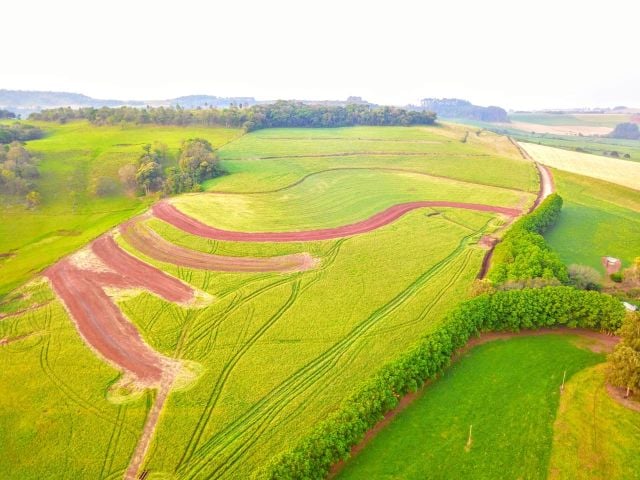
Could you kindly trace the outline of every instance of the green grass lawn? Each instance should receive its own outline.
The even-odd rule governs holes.
[[[494,341],[473,349],[446,371],[442,377],[426,388],[423,395],[393,420],[391,424],[379,433],[363,451],[349,462],[338,478],[347,479],[538,479],[546,478],[554,437],[553,425],[560,400],[559,389],[565,369],[569,380],[576,373],[603,360],[603,356],[575,346],[576,337],[549,335]],[[473,425],[471,446],[467,448],[469,425]]]
[[[41,177],[36,184],[42,196],[42,205],[34,210],[27,210],[20,199],[0,198],[3,207],[0,211],[0,254],[7,255],[0,258],[0,298],[47,266],[133,215],[144,210],[153,199],[129,197],[121,191],[107,198],[99,198],[91,193],[92,184],[100,177],[118,178],[118,169],[124,164],[136,162],[144,144],[159,141],[166,143],[172,153],[176,153],[183,139],[197,136],[206,138],[218,147],[241,135],[239,130],[219,128],[137,126],[94,126],[84,122],[75,122],[64,125],[30,122],[41,127],[48,133],[45,138],[27,142],[27,149],[38,158]]]
[[[552,248],[558,252],[562,260],[567,264],[577,263],[591,266],[604,273],[600,258],[607,255],[619,258],[623,261],[623,266],[629,266],[635,257],[640,256],[640,192],[606,182],[553,169],[553,174],[557,190],[565,201],[559,221],[545,236]]]

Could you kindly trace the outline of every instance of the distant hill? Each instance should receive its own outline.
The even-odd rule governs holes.
[[[426,98],[421,100],[421,109],[432,111],[442,118],[452,118],[477,120],[487,122],[509,122],[507,113],[503,108],[495,106],[484,107],[475,105],[468,101],[460,99],[450,98]]]
[[[66,107],[78,108],[83,107],[116,107],[123,106],[142,107],[147,105],[158,106],[180,106],[186,108],[210,107],[225,108],[234,105],[250,106],[256,104],[256,100],[252,97],[221,97],[205,95],[195,95],[163,100],[132,100],[96,99],[82,94],[66,92],[36,91],[29,91],[0,89],[0,109],[6,110],[25,117],[32,113],[51,108]]]

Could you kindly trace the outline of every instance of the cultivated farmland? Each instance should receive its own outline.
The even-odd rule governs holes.
[[[607,158],[601,156],[569,151],[562,149],[529,143],[522,142],[518,144],[536,161],[544,165],[577,174],[591,177],[637,190],[640,190],[640,163],[626,160]]]
[[[285,129],[258,131],[236,139],[218,151],[229,174],[207,183],[208,192],[179,196],[162,203],[45,271],[51,283],[33,283],[9,294],[2,307],[7,316],[0,322],[5,383],[13,385],[11,394],[0,396],[4,455],[0,456],[0,474],[5,478],[42,478],[53,472],[66,471],[74,477],[117,478],[148,472],[146,478],[246,478],[260,472],[272,458],[295,443],[372,373],[438,325],[449,308],[466,298],[486,251],[480,240],[532,206],[538,187],[536,170],[506,138],[485,132],[478,134],[456,126],[399,128]],[[23,399],[45,398],[42,412]],[[143,355],[140,365],[129,365],[131,352]],[[111,344],[124,330],[131,342]],[[156,131],[139,133],[170,143]],[[72,290],[83,284],[83,298],[74,298]],[[180,136],[207,135],[185,129]],[[415,201],[403,211],[389,209]]]

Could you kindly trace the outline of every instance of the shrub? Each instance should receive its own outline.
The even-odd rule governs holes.
[[[568,267],[569,283],[579,289],[584,290],[595,290],[597,291],[601,290],[601,277],[598,271],[591,267],[584,265],[573,264]]]
[[[610,275],[610,279],[615,282],[617,283],[621,283],[623,280],[623,276],[621,272],[616,272],[611,274]]]

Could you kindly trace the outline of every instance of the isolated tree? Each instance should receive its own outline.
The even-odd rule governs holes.
[[[628,122],[616,125],[615,129],[608,135],[612,138],[625,139],[632,139],[630,140],[640,139],[640,130],[639,126],[635,123]]]
[[[622,339],[615,348],[613,353],[608,356],[608,361],[607,376],[610,383],[617,386],[626,388],[626,396],[628,397],[632,391],[637,391],[640,387],[640,314],[633,312],[629,312],[626,317],[624,322],[618,333],[619,333]]]
[[[30,191],[26,196],[27,207],[31,209],[35,208],[41,204],[41,196],[39,192],[35,191]]]
[[[125,190],[129,192],[133,192],[136,188],[136,175],[137,169],[135,165],[131,164],[126,164],[118,169],[118,175],[121,182]]]

